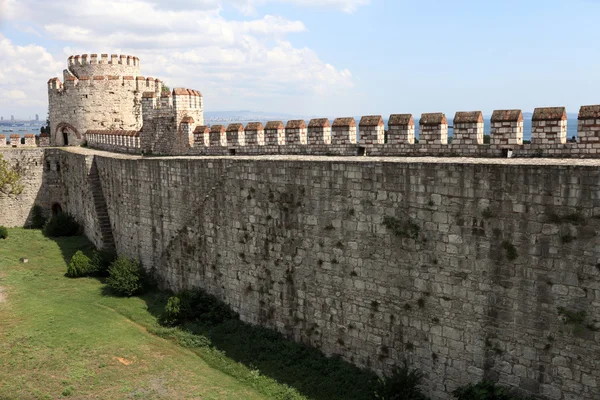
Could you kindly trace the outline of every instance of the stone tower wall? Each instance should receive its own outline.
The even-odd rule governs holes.
[[[69,145],[79,145],[85,141],[86,130],[139,130],[142,126],[142,93],[150,91],[160,94],[163,83],[157,79],[139,76],[140,68],[139,58],[129,56],[103,55],[99,57],[92,55],[73,56],[69,58],[68,67],[64,72],[63,83],[57,77],[48,81],[49,113],[52,145],[65,145],[63,131],[67,132]]]

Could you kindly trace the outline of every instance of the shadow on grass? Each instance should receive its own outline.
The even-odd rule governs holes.
[[[84,235],[80,236],[56,237],[46,237],[55,242],[59,247],[61,251],[63,259],[67,265],[70,263],[71,259],[75,253],[79,250],[83,252],[86,256],[91,257],[95,247]]]
[[[288,339],[273,330],[248,324],[236,319],[216,324],[201,322],[188,323],[178,328],[164,328],[164,333],[159,336],[167,336],[180,341],[187,347],[202,347],[208,344],[223,352],[225,356],[280,383],[288,385],[310,399],[320,400],[343,399],[374,399],[378,383],[378,377],[371,371],[359,368],[338,357],[327,357],[319,350]],[[170,294],[165,292],[150,292],[140,297],[146,301],[148,311],[160,319]]]
[[[252,373],[241,369],[238,362],[251,371],[258,370],[260,374],[292,388],[307,398],[318,400],[344,399],[351,400],[374,399],[378,384],[378,378],[373,372],[359,368],[337,357],[327,357],[317,349],[287,339],[273,330],[230,319],[220,323],[192,322],[176,328],[170,327],[149,328],[150,333],[173,341],[184,347],[196,350],[207,364],[251,385],[271,398],[282,399],[292,399],[297,397],[289,394],[283,389],[270,387],[262,381],[255,379]],[[60,237],[52,238],[59,246],[67,264],[78,249],[90,257],[95,247],[84,237]],[[154,288],[139,296],[146,304],[148,311],[159,320],[172,293]],[[119,297],[106,285],[100,290],[103,296]],[[97,277],[104,284],[107,278]]]

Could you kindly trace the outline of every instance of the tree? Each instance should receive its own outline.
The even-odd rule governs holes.
[[[17,195],[21,194],[23,190],[23,186],[20,182],[20,176],[18,172],[13,168],[9,165],[7,161],[3,159],[2,155],[0,153],[0,193],[7,195]]]
[[[162,86],[162,90],[161,88],[162,93],[170,93],[171,90],[169,86],[167,86],[163,81]]]

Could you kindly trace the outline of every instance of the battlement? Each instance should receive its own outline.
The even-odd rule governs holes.
[[[92,64],[109,64],[114,65],[118,64],[123,65],[139,66],[140,62],[139,58],[134,56],[113,54],[100,54],[100,56],[97,54],[83,54],[81,55],[73,55],[68,58],[68,65],[71,66],[83,65]]]
[[[535,108],[532,119],[532,134],[530,143],[523,143],[523,114],[521,110],[495,110],[490,119],[490,143],[484,143],[484,119],[481,111],[456,112],[453,121],[454,136],[448,137],[448,119],[444,113],[423,113],[419,121],[418,140],[415,139],[415,122],[412,114],[391,114],[386,131],[382,115],[362,116],[357,128],[356,120],[350,117],[336,118],[332,123],[326,118],[313,119],[308,122],[301,120],[288,121],[285,126],[281,121],[268,121],[264,127],[260,122],[249,122],[244,130],[242,124],[230,124],[228,128],[217,124],[210,129],[212,140],[207,140],[208,126],[195,133],[193,146],[187,154],[236,154],[245,155],[278,154],[393,156],[457,156],[480,157],[548,157],[577,158],[600,158],[600,106],[581,106],[578,119],[578,139],[567,141],[567,126],[566,109],[562,107]],[[223,135],[225,131],[235,131],[238,137],[245,136],[244,144],[239,140],[230,140],[231,135]]]
[[[23,139],[20,134],[10,134],[7,142],[7,136],[4,134],[0,134],[0,148],[7,147],[37,147],[36,140],[36,136],[32,133],[27,133],[23,135]]]
[[[113,88],[120,88],[124,90],[144,92],[151,91],[156,93],[160,93],[162,89],[162,81],[151,77],[135,76],[101,75],[95,75],[91,76],[82,76],[78,77],[70,76],[66,76],[64,84],[58,77],[53,78],[48,81],[48,89],[50,93],[63,93],[70,90],[77,89],[89,90],[91,88],[98,90],[110,90]]]
[[[140,61],[137,57],[128,55],[106,54],[84,54],[80,55],[73,55],[68,58],[68,71],[77,77],[88,76],[100,76],[104,75],[127,76],[127,75],[136,76],[140,74]]]

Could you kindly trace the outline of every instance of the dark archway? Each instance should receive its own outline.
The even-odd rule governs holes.
[[[52,215],[54,216],[63,212],[62,210],[62,206],[58,203],[54,203],[51,208]]]
[[[61,122],[54,129],[53,143],[58,146],[63,145],[69,145],[69,136],[72,142],[73,140],[75,145],[77,142],[82,139],[81,134],[71,124],[67,123]],[[64,135],[66,131],[66,136]]]

